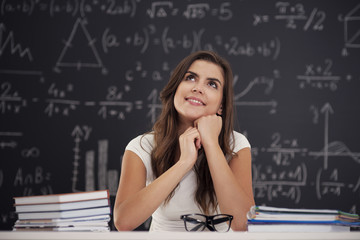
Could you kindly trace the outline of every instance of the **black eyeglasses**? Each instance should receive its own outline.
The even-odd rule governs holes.
[[[229,231],[233,217],[232,215],[225,214],[221,214],[210,216],[205,215],[201,214],[185,214],[187,215],[182,215],[181,218],[184,222],[185,228],[188,231],[202,231],[206,228],[211,231],[224,232],[225,232]]]

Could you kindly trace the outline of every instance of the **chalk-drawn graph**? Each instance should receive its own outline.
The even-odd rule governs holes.
[[[323,157],[324,163],[324,167],[325,171],[328,167],[329,156],[330,157],[336,157],[342,156],[349,157],[355,161],[356,162],[360,164],[360,152],[352,152],[343,142],[339,141],[333,141],[329,142],[329,122],[330,114],[333,114],[334,112],[330,104],[326,103],[321,110],[321,111],[324,115],[324,146],[322,150],[318,151],[313,151],[309,152],[310,157],[311,156],[318,157]]]
[[[116,195],[119,172],[115,169],[108,169],[108,155],[109,141],[106,139],[102,139],[97,141],[97,151],[92,149],[85,151],[85,154],[80,153],[83,151],[82,145],[89,140],[92,131],[91,127],[85,125],[81,126],[77,124],[72,131],[71,136],[73,137],[74,145],[73,152],[74,150],[73,161],[73,168],[71,181],[72,183],[72,192],[83,191],[92,191],[96,190],[109,189],[110,195],[112,196]],[[81,187],[79,183],[80,175],[80,166],[83,164],[85,168],[84,178],[85,176],[85,186]],[[94,173],[97,168],[97,175]],[[97,179],[97,187],[95,181]],[[96,158],[97,160],[97,167],[96,164]]]
[[[344,43],[345,45],[342,52],[343,55],[346,56],[350,53],[348,53],[348,48],[360,48],[360,3],[349,12],[344,16],[339,16],[339,20],[344,22]]]
[[[20,58],[25,58],[29,60],[30,62],[33,61],[33,57],[29,47],[23,47],[20,43],[16,43],[13,31],[10,31],[6,36],[6,28],[5,24],[1,23],[0,24],[0,57],[2,57],[6,49],[9,49],[10,54],[13,55],[17,54]]]
[[[263,107],[268,107],[270,108],[269,112],[272,114],[276,113],[277,101],[273,99],[271,99],[267,101],[248,101],[241,99],[244,97],[254,88],[257,86],[261,85],[265,86],[265,90],[264,91],[265,95],[269,95],[272,91],[273,90],[274,82],[280,78],[280,74],[278,70],[274,70],[273,74],[274,75],[269,77],[265,76],[260,76],[256,77],[252,80],[249,83],[242,91],[238,92],[235,93],[234,100],[234,105],[237,106]],[[235,86],[238,80],[238,76],[236,74],[234,77],[234,84]]]
[[[11,30],[9,31],[4,23],[0,23],[0,61],[2,58],[5,62],[5,58],[12,56],[16,58],[16,60],[23,60],[30,64],[34,59],[31,48],[19,42],[15,35],[14,31]],[[22,67],[9,69],[10,68],[0,67],[0,75],[10,75],[33,76],[40,77],[41,81],[43,81],[42,71],[30,70],[23,69],[23,65]]]
[[[64,42],[65,46],[62,51],[57,61],[55,66],[54,71],[60,73],[62,68],[75,68],[80,71],[83,68],[99,68],[103,74],[107,74],[108,72],[106,68],[105,68],[99,55],[95,45],[96,39],[91,37],[89,32],[86,27],[87,22],[79,18],[76,21],[68,39]],[[82,50],[80,55],[78,49]],[[76,50],[76,54],[72,53]]]

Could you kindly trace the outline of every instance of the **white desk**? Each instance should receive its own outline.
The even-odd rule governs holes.
[[[158,232],[154,233],[144,232],[104,232],[106,233],[95,232],[22,232],[0,231],[0,239],[33,240],[49,239],[50,240],[98,240],[112,239],[127,240],[223,240],[243,240],[282,240],[286,239],[291,240],[320,240],[318,239],[327,240],[360,240],[360,232],[356,232],[342,233],[338,232],[330,233],[254,233],[242,232],[222,233],[200,232],[193,233],[183,232]]]

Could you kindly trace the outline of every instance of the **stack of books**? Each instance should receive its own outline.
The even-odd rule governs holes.
[[[20,197],[14,197],[15,212],[17,213],[18,218],[14,225],[13,230],[16,231],[110,231],[109,224],[111,211],[110,210],[109,194],[108,190],[101,190],[97,191],[58,194]]]
[[[282,208],[262,206],[253,206],[247,214],[248,224],[248,231],[251,232],[348,232],[353,227],[360,227],[359,215],[355,214],[352,214],[337,210],[319,209],[298,209]]]

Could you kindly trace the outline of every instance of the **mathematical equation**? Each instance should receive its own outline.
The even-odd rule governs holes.
[[[320,151],[312,151],[306,147],[301,147],[297,139],[283,139],[282,135],[277,132],[272,135],[272,140],[270,147],[252,148],[254,158],[253,169],[253,178],[254,190],[256,199],[265,199],[268,201],[273,201],[281,199],[287,199],[293,201],[296,205],[301,201],[302,191],[312,185],[313,192],[318,200],[334,196],[339,198],[344,191],[349,194],[360,193],[360,177],[356,175],[349,177],[344,169],[340,170],[341,166],[337,165],[338,158],[343,158],[342,161],[347,161],[347,166],[352,165],[356,168],[360,162],[360,152],[354,152],[347,148],[345,144],[338,141],[327,142],[328,129],[325,129],[324,138],[325,136],[325,147]],[[320,166],[315,174],[309,174],[309,159],[316,159],[323,156],[323,166]],[[263,162],[259,162],[255,159],[267,157],[272,161]],[[329,167],[330,155],[333,159],[332,162],[334,167]],[[325,126],[329,125],[325,121]]]
[[[281,45],[279,38],[268,39],[260,42],[254,42],[243,40],[237,36],[233,36],[226,39],[220,34],[218,34],[209,38],[206,34],[206,29],[202,28],[198,30],[194,30],[190,33],[185,33],[181,36],[175,37],[171,36],[172,31],[173,33],[178,34],[177,30],[175,31],[167,27],[160,29],[154,25],[149,25],[141,30],[134,33],[134,34],[121,39],[113,33],[106,29],[102,37],[103,43],[103,47],[107,52],[110,48],[119,47],[125,44],[137,48],[143,55],[150,47],[160,47],[164,53],[169,54],[173,51],[180,48],[192,52],[203,49],[207,49],[217,51],[225,51],[230,56],[240,56],[251,57],[258,56],[266,58],[277,59],[280,53]]]
[[[106,119],[112,117],[123,120],[125,119],[125,114],[134,110],[139,110],[143,108],[143,100],[137,100],[133,102],[127,101],[122,101],[123,94],[130,90],[128,86],[125,86],[123,91],[121,91],[115,86],[111,86],[108,88],[103,101],[83,101],[71,99],[68,98],[68,94],[74,91],[72,83],[70,84],[64,89],[57,88],[55,83],[52,83],[48,89],[47,93],[49,97],[41,101],[39,98],[26,99],[22,98],[18,91],[14,90],[9,82],[5,82],[1,84],[0,105],[0,114],[7,114],[11,113],[15,114],[19,114],[22,109],[28,107],[32,108],[31,104],[45,104],[44,114],[49,117],[55,116],[56,115],[69,116],[71,112],[77,110],[80,106],[93,107],[98,107],[97,113],[101,118]]]
[[[324,28],[324,23],[326,19],[326,13],[322,10],[317,9],[319,8],[312,8],[311,12],[307,10],[303,3],[295,3],[280,1],[282,2],[276,2],[274,7],[278,14],[273,15],[261,14],[254,14],[254,18],[253,25],[257,26],[260,24],[268,23],[271,21],[285,21],[286,28],[291,29],[297,29],[301,23],[304,31],[312,30],[317,31],[322,31]]]
[[[117,1],[113,0],[104,2],[104,1],[87,0],[61,1],[37,1],[33,0],[29,1],[14,1],[2,0],[0,11],[1,15],[20,13],[30,16],[39,12],[44,12],[53,17],[57,15],[64,15],[85,17],[90,14],[99,13],[111,16],[121,16],[136,17],[138,6],[142,0],[133,0]],[[229,2],[221,2],[219,6],[214,7],[209,3],[186,4],[185,9],[181,9],[175,6],[175,3],[171,1],[154,1],[145,12],[149,18],[164,18],[178,16],[183,17],[186,19],[202,19],[208,16],[216,17],[218,19],[222,21],[227,21],[231,19],[233,15],[231,3]]]
[[[325,59],[323,63],[319,64],[307,64],[305,67],[305,73],[302,75],[297,75],[296,77],[299,81],[299,87],[303,90],[307,85],[313,88],[322,89],[329,89],[333,91],[336,91],[340,82],[345,80],[349,82],[353,79],[352,74],[337,75],[333,74],[332,70],[334,63],[332,59]]]
[[[46,13],[53,17],[62,14],[70,16],[75,16],[79,15],[84,18],[88,14],[92,14],[99,11],[104,14],[112,16],[120,16],[125,15],[133,18],[136,13],[137,5],[140,0],[135,0],[117,1],[113,0],[107,1],[82,0],[66,1],[67,2],[54,0],[50,1],[44,1],[32,0],[28,1],[24,0],[16,1],[2,0],[1,3],[0,13],[4,16],[11,14],[15,14],[20,13],[29,16],[39,13]]]

